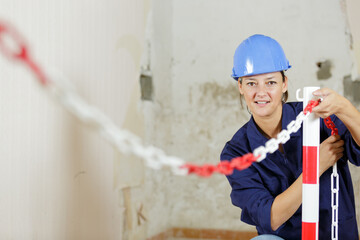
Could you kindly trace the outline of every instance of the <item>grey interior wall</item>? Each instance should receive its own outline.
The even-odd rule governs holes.
[[[272,36],[281,43],[293,68],[288,71],[290,100],[294,102],[296,89],[312,85],[331,88],[342,94],[344,90],[343,80],[347,77],[352,79],[355,65],[351,47],[351,34],[347,24],[347,17],[343,0],[268,1],[254,0],[248,1],[230,0],[226,1],[206,0],[153,0],[152,24],[148,27],[147,47],[149,55],[146,64],[152,75],[153,91],[153,98],[142,105],[147,126],[145,132],[147,141],[166,150],[170,154],[179,156],[190,162],[218,164],[220,152],[225,143],[250,117],[245,109],[241,109],[236,82],[230,78],[234,50],[241,41],[250,35],[259,33]],[[216,228],[238,230],[254,229],[239,221],[240,210],[232,205],[229,198],[230,187],[225,177],[218,174],[206,179],[194,176],[180,177],[165,173],[147,170],[147,177],[165,185],[155,191],[160,200],[154,205],[152,209],[163,209],[167,223],[163,219],[151,222],[150,227],[154,225],[205,228]],[[360,191],[356,190],[357,198]],[[354,174],[359,174],[355,169]]]

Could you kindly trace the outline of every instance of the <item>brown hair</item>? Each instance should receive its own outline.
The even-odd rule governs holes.
[[[283,92],[282,98],[282,102],[285,103],[288,99],[288,92],[287,90],[284,94]],[[240,100],[241,108],[243,109],[244,107],[242,98],[244,97],[240,94]],[[280,72],[282,76],[283,82],[285,82],[285,73],[286,72],[282,71]],[[242,78],[239,78],[240,83],[242,83]]]

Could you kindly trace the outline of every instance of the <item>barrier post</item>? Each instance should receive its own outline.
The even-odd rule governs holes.
[[[319,154],[320,132],[320,118],[313,114],[312,114],[303,122],[303,173],[302,196],[302,240],[318,240],[319,205]],[[320,87],[305,87],[303,90],[303,104],[304,108],[313,97],[312,93]]]

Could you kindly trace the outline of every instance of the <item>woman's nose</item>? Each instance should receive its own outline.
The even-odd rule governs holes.
[[[266,95],[266,89],[265,85],[261,84],[258,86],[257,96],[258,95]]]

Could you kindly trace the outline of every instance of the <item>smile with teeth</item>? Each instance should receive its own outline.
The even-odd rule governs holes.
[[[255,101],[256,104],[266,104],[270,102],[271,101]]]

